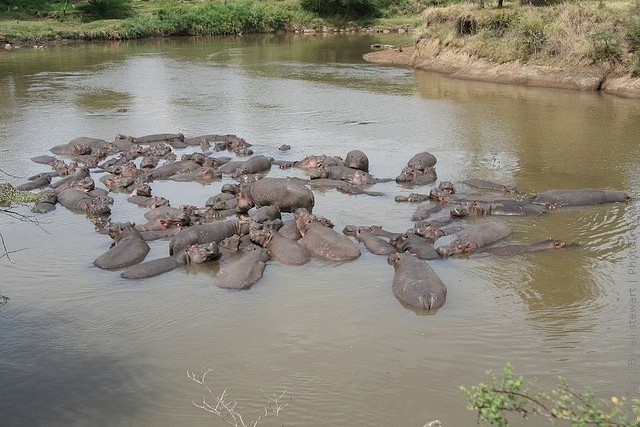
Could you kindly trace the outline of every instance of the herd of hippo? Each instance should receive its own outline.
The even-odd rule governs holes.
[[[347,225],[341,233],[334,230],[330,219],[314,214],[314,188],[333,188],[347,194],[383,195],[366,189],[377,182],[393,181],[416,187],[436,183],[436,157],[425,151],[412,157],[396,178],[374,178],[369,172],[369,160],[363,151],[352,150],[343,158],[325,155],[310,155],[298,161],[281,161],[254,153],[246,141],[234,135],[206,135],[188,138],[181,134],[158,134],[140,137],[118,136],[112,141],[82,137],[51,149],[56,156],[45,155],[32,158],[34,162],[49,165],[52,171],[37,174],[15,189],[28,191],[45,189],[32,209],[41,214],[53,210],[58,202],[70,210],[86,212],[98,231],[113,238],[112,246],[93,262],[98,268],[121,271],[122,278],[139,279],[151,277],[185,265],[220,260],[224,263],[213,284],[225,289],[248,289],[260,279],[269,260],[288,265],[301,265],[314,258],[335,262],[353,261],[361,255],[360,244],[373,254],[387,257],[387,263],[395,268],[392,286],[393,295],[405,306],[420,312],[437,310],[445,303],[447,288],[426,261],[475,252],[484,252],[498,256],[513,255],[568,247],[570,243],[552,239],[528,244],[491,246],[512,233],[509,227],[497,221],[481,221],[466,228],[460,218],[484,216],[538,216],[560,207],[629,201],[625,192],[593,189],[547,191],[522,200],[517,189],[511,186],[475,179],[462,181],[455,186],[498,193],[495,198],[475,195],[458,196],[452,182],[441,182],[427,192],[395,197],[395,201],[417,203],[413,228],[402,232],[389,231],[378,225]],[[220,193],[211,197],[201,206],[171,207],[168,200],[151,192],[151,184],[158,180],[192,181],[209,184],[225,175],[233,177],[237,183],[223,185]],[[110,215],[114,200],[109,192],[126,192],[128,201],[146,209],[144,224],[111,222]],[[150,249],[146,241],[168,239],[168,257],[144,261]],[[274,165],[282,169],[298,168],[306,172],[308,179],[265,177]],[[175,150],[190,148],[194,151],[178,159]],[[91,174],[98,175],[105,188],[97,188]],[[452,234],[448,244],[439,244],[439,238]],[[230,156],[213,156],[221,151]],[[279,148],[284,152],[291,147],[284,145]]]

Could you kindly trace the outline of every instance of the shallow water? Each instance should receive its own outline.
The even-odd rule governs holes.
[[[298,268],[269,263],[261,281],[248,292],[229,292],[213,286],[217,264],[177,270],[152,279],[131,282],[93,266],[93,260],[109,248],[110,239],[95,232],[87,217],[62,209],[37,217],[39,226],[0,215],[0,229],[12,259],[0,259],[0,293],[12,299],[0,309],[0,410],[3,426],[218,425],[215,417],[193,406],[207,392],[186,377],[186,372],[212,368],[207,378],[214,393],[226,389],[250,418],[265,402],[264,394],[286,390],[287,405],[279,418],[263,420],[259,425],[421,425],[437,417],[447,426],[472,425],[476,420],[458,387],[485,380],[485,369],[499,370],[509,360],[518,372],[552,387],[562,375],[578,388],[589,385],[602,398],[639,388],[640,376],[629,364],[636,362],[630,286],[635,288],[639,211],[634,203],[563,209],[538,218],[498,218],[514,229],[509,243],[534,242],[551,236],[580,244],[572,249],[509,258],[477,255],[430,263],[448,288],[446,305],[435,315],[419,316],[401,306],[390,293],[393,270],[383,258],[365,252],[355,262],[336,264],[316,260]],[[385,36],[254,37],[181,39],[62,46],[0,53],[0,170],[22,178],[47,169],[28,159],[81,135],[112,140],[116,134],[140,135],[177,131],[189,136],[212,133],[235,133],[253,144],[255,153],[292,161],[310,154],[344,155],[353,148],[368,154],[374,177],[395,177],[413,154],[427,150],[436,155],[439,180],[487,179],[512,184],[528,193],[557,188],[609,188],[640,196],[640,109],[636,101],[595,94],[456,81],[438,75],[365,63],[361,58],[372,43],[409,44],[411,39]],[[338,231],[348,224],[381,224],[392,231],[409,229],[416,205],[394,203],[395,196],[429,188],[410,189],[391,182],[371,186],[384,197],[348,196],[333,190],[317,191],[315,212],[331,219]],[[170,198],[172,205],[202,204],[230,178],[207,185],[157,181],[153,193]],[[112,219],[142,221],[145,210],[124,202],[125,195],[117,194]],[[166,256],[167,241],[152,242],[148,259]],[[270,176],[305,176],[301,171],[272,169]],[[289,152],[277,151],[282,143],[293,146]],[[25,179],[5,177],[12,184]]]

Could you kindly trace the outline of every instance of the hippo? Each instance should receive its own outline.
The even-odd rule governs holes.
[[[171,240],[169,244],[169,254],[172,255],[190,245],[214,242],[218,243],[224,239],[235,234],[242,235],[248,234],[249,230],[249,220],[245,217],[240,217],[232,220],[196,225],[190,227],[182,230],[175,235]]]
[[[448,245],[438,247],[436,250],[442,256],[448,256],[463,253],[471,253],[475,251],[479,248],[488,245],[506,237],[511,234],[511,229],[504,224],[493,222],[488,222],[479,224],[459,232],[456,239]]]
[[[280,234],[284,237],[289,239],[295,241],[299,240],[302,236],[299,231],[297,226],[295,218],[290,220],[284,221],[283,226],[278,230]]]
[[[368,158],[365,153],[359,150],[353,150],[348,152],[346,156],[344,161],[344,165],[350,168],[361,170],[365,172],[369,172],[369,162]]]
[[[139,195],[132,195],[127,198],[128,202],[138,205],[140,207],[150,208],[153,209],[162,206],[168,206],[170,202],[166,198],[159,196],[151,196],[151,197]]]
[[[300,245],[295,241],[282,236],[278,231],[271,229],[256,230],[252,229],[249,234],[251,241],[266,249],[271,257],[282,264],[291,265],[301,265],[307,263],[310,259],[308,252]]]
[[[51,152],[58,155],[75,156],[86,154],[90,154],[94,149],[97,150],[105,146],[107,142],[101,139],[86,137],[80,137],[72,140],[69,143],[56,146],[50,149]]]
[[[314,205],[314,196],[311,190],[305,186],[296,183],[286,178],[263,178],[242,188],[237,197],[238,202],[237,207],[237,212],[245,212],[254,206],[260,207],[270,205],[278,207],[281,212],[293,212],[299,208],[305,208],[311,213]]]
[[[34,177],[34,179],[22,184],[15,186],[14,188],[19,191],[30,191],[34,190],[48,186],[51,182],[51,176],[44,174],[40,174]]]
[[[109,204],[113,203],[113,199],[96,198],[92,197],[84,192],[73,188],[68,188],[57,194],[58,202],[70,210],[77,210],[82,211],[88,214],[101,215],[108,215],[111,211]]]
[[[399,195],[395,197],[395,201],[398,202],[407,202],[414,203],[427,201],[431,199],[430,195],[426,194],[415,193],[411,193],[407,196]]]
[[[32,161],[39,164],[42,164],[51,165],[56,159],[57,161],[56,157],[47,155],[39,155],[41,156],[36,156],[31,158]]]
[[[360,251],[353,241],[346,236],[340,234],[331,228],[325,226],[318,222],[315,216],[307,213],[302,213],[296,220],[297,226],[302,237],[299,242],[309,253],[312,256],[318,257],[333,261],[347,261],[356,259],[361,255]]]
[[[255,174],[263,172],[270,170],[273,159],[266,157],[267,156],[258,155],[244,162],[240,165],[237,168],[233,173],[234,176],[237,176],[247,174]]]
[[[424,169],[419,169],[413,166],[409,166],[404,168],[399,176],[395,180],[399,183],[410,183],[414,185],[426,185],[436,181],[437,179],[437,174],[434,167],[427,167]]]
[[[408,252],[420,259],[432,260],[433,259],[439,259],[440,255],[433,246],[430,240],[413,233],[409,233],[407,232],[391,239],[390,243],[395,247],[397,252]]]
[[[499,256],[503,256],[520,255],[545,250],[563,249],[570,246],[574,246],[575,244],[564,242],[566,241],[551,239],[547,239],[539,242],[530,244],[510,245],[493,247],[483,248],[477,251],[480,253],[488,253]]]
[[[165,179],[176,174],[188,172],[200,169],[201,165],[194,161],[190,160],[181,160],[174,162],[170,163],[166,163],[146,173],[145,178],[148,181],[152,181],[156,179]]]
[[[39,200],[35,202],[31,210],[34,213],[47,213],[52,211],[56,209],[56,205],[58,198],[57,194],[52,191],[46,191],[41,193]]]
[[[256,223],[263,223],[267,221],[273,221],[271,220],[281,219],[281,214],[279,209],[275,206],[264,206],[260,208],[250,210],[248,213],[252,221]]]
[[[190,245],[172,256],[144,262],[130,267],[120,274],[122,278],[129,279],[140,279],[152,277],[172,270],[182,265],[199,264],[217,259],[220,255],[218,245],[214,242],[201,245]]]
[[[181,172],[170,176],[166,178],[170,180],[182,182],[193,181],[201,183],[209,183],[216,179],[222,178],[222,174],[217,170],[211,167],[206,166],[202,166],[197,169],[185,172]]]
[[[437,161],[436,157],[432,154],[427,152],[421,152],[413,156],[407,163],[408,167],[423,171],[428,168],[432,168],[436,165]]]
[[[536,216],[541,215],[546,212],[545,208],[529,203],[512,200],[504,200],[490,203],[486,203],[478,201],[466,201],[462,207],[456,207],[450,210],[451,217],[482,216],[488,215],[499,216]]]
[[[50,187],[54,189],[67,185],[71,182],[75,181],[79,181],[90,176],[90,170],[86,167],[81,167],[71,175],[66,176],[50,184]]]
[[[376,255],[388,255],[397,251],[395,247],[385,240],[372,233],[370,228],[364,227],[356,227],[354,235],[356,239],[360,242],[372,253]]]
[[[507,193],[515,193],[518,191],[514,186],[501,184],[490,181],[478,179],[469,179],[461,181],[461,183],[471,187],[488,190],[492,190]]]
[[[132,223],[116,223],[109,226],[109,234],[114,240],[113,245],[108,251],[101,255],[94,261],[94,265],[100,268],[109,270],[122,268],[137,264],[144,260],[150,249],[148,245],[144,240],[139,232]]]
[[[631,200],[630,196],[626,193],[622,191],[616,191],[596,189],[579,189],[575,190],[553,190],[544,192],[527,199],[532,204],[544,205],[555,204],[561,206],[574,206],[589,205],[618,202],[627,202]]]
[[[402,304],[412,309],[435,312],[445,304],[447,290],[444,284],[429,265],[424,261],[420,260],[413,255],[404,253],[393,253],[388,256],[387,260],[389,265],[393,266],[395,270],[392,286],[393,293],[397,300]]]
[[[162,143],[171,145],[174,148],[185,148],[188,146],[184,142],[184,135],[180,133],[176,134],[168,133],[161,134],[152,134],[134,138],[133,141],[136,144],[144,145],[145,144],[158,144]]]
[[[250,288],[262,278],[265,267],[269,257],[267,250],[255,245],[253,245],[244,251],[244,253],[240,259],[226,266],[217,276],[214,280],[214,284],[221,288],[228,289],[245,290]]]
[[[421,221],[429,218],[432,214],[436,214],[444,209],[444,205],[442,204],[425,203],[420,205],[412,215],[411,220],[414,221]]]

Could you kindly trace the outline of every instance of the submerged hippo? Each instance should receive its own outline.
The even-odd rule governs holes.
[[[172,270],[182,265],[199,264],[207,262],[218,258],[220,256],[218,245],[214,242],[202,245],[190,245],[172,256],[144,262],[130,267],[121,274],[121,277],[129,279],[140,279],[152,277]]]
[[[394,253],[389,255],[387,259],[388,263],[394,267],[395,271],[392,286],[392,290],[395,297],[404,305],[410,308],[420,310],[435,311],[444,305],[446,298],[447,289],[442,281],[425,261],[420,260],[413,255],[404,253]]]
[[[310,259],[308,251],[295,241],[281,235],[278,231],[271,229],[254,230],[252,229],[249,234],[251,241],[266,249],[271,257],[282,264],[293,265],[301,265],[307,263]]]
[[[240,217],[232,220],[195,225],[180,231],[171,239],[169,246],[169,254],[172,255],[182,250],[186,247],[195,244],[201,244],[213,242],[219,243],[223,240],[236,234],[241,236],[249,233],[249,220],[245,217]]]
[[[240,259],[227,265],[217,276],[214,280],[214,284],[221,288],[228,289],[245,290],[250,288],[262,278],[265,267],[269,257],[267,250],[258,246],[254,245],[246,249],[244,253]]]
[[[561,206],[576,206],[620,202],[627,202],[631,200],[630,196],[626,192],[595,189],[578,189],[576,190],[553,190],[544,192],[532,197],[528,200],[530,203],[542,205],[549,205],[553,204]]]
[[[315,202],[313,193],[310,189],[287,178],[263,178],[246,186],[240,190],[237,196],[237,210],[244,213],[254,206],[260,207],[269,205],[278,207],[281,212],[293,212],[299,208],[305,208],[311,213]]]
[[[108,232],[114,240],[113,246],[106,252],[98,257],[93,263],[98,267],[104,269],[117,269],[127,267],[141,262],[146,256],[150,248],[143,238],[139,231],[135,229],[134,225],[130,223],[112,224]]]
[[[372,233],[371,228],[367,227],[356,227],[353,233],[354,237],[360,242],[372,253],[376,255],[388,255],[397,251],[395,247],[391,243]],[[349,235],[351,231],[346,226],[342,233]]]
[[[297,227],[302,237],[298,243],[308,251],[310,255],[334,261],[347,261],[356,259],[361,255],[360,251],[356,245],[349,237],[340,234],[331,228],[325,226],[316,220],[315,216],[303,212],[296,220]]]
[[[466,179],[468,180],[461,181],[461,183],[471,187],[482,189],[490,190],[499,191],[506,193],[513,193],[518,192],[514,186],[501,184],[490,181],[478,179]]]
[[[437,251],[441,256],[446,256],[464,253],[470,253],[474,252],[479,248],[488,245],[506,237],[511,234],[511,229],[504,224],[493,222],[488,222],[473,226],[458,233],[458,237],[448,245],[438,247]]]
[[[551,239],[547,239],[536,243],[528,244],[520,244],[483,248],[478,251],[480,253],[488,253],[500,256],[508,256],[525,254],[545,250],[563,249],[570,246],[574,246],[574,244],[565,242],[566,241]]]
[[[346,156],[344,161],[344,165],[350,168],[357,169],[361,170],[365,172],[369,172],[369,162],[368,158],[365,153],[359,150],[353,150],[348,152]]]

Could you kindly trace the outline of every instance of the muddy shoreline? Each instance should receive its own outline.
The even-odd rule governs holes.
[[[633,78],[626,76],[611,75],[605,70],[595,67],[562,68],[522,64],[517,62],[505,63],[495,63],[450,49],[442,48],[436,39],[422,39],[413,47],[398,49],[387,49],[374,51],[363,55],[366,61],[377,63],[409,66],[415,69],[440,73],[455,78],[479,81],[537,87],[544,87],[586,91],[594,91],[599,90],[605,93],[628,98],[640,99],[640,78]]]

